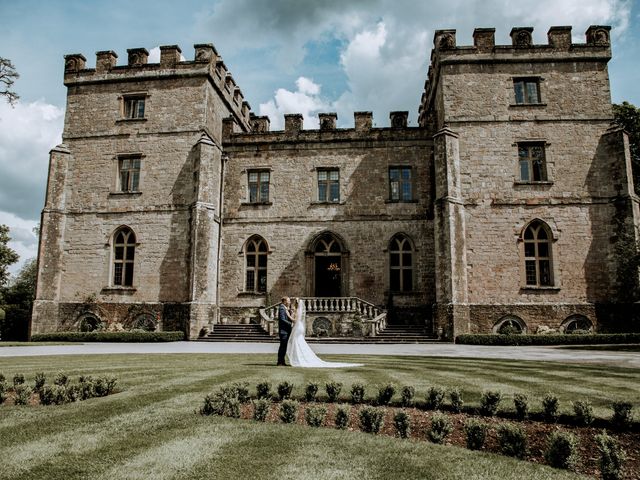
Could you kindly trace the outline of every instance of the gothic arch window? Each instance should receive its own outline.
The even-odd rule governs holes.
[[[562,324],[560,328],[561,331],[568,334],[576,333],[591,332],[593,329],[593,323],[584,315],[575,314],[566,318]]]
[[[84,312],[79,318],[78,327],[81,332],[88,332],[100,330],[103,328],[102,322],[98,316],[94,314],[89,312]]]
[[[112,282],[113,286],[123,286],[130,287],[133,285],[134,265],[136,242],[136,237],[134,233],[130,228],[125,226],[118,229],[115,233],[113,239],[113,263]]]
[[[553,286],[552,259],[552,234],[550,228],[543,222],[539,220],[535,220],[526,227],[523,233],[525,272],[525,282],[527,287]]]
[[[397,234],[392,238],[389,248],[389,282],[390,291],[395,292],[408,292],[414,289],[413,283],[414,263],[414,250],[413,245],[409,237],[403,234]]]
[[[252,237],[246,242],[244,251],[245,255],[245,291],[263,293],[267,291],[267,264],[268,246],[265,240],[261,237],[256,235]]]
[[[494,325],[492,330],[494,334],[502,334],[506,335],[513,334],[522,334],[526,333],[526,325],[524,321],[520,318],[514,315],[507,315],[498,320]]]
[[[132,323],[131,328],[134,329],[149,331],[156,331],[157,327],[156,319],[154,315],[150,313],[143,313],[138,315],[137,315]]]

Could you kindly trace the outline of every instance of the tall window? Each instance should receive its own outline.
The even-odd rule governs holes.
[[[339,169],[323,169],[317,171],[318,177],[318,201],[322,202],[339,203],[340,199]]]
[[[413,199],[412,190],[412,167],[390,167],[389,173],[390,201],[410,201]]]
[[[137,119],[144,118],[145,110],[145,96],[125,96],[123,102],[124,102],[123,115],[125,119]]]
[[[270,171],[249,171],[248,174],[249,200],[250,203],[265,203],[269,201],[269,189]]]
[[[139,157],[125,157],[119,158],[119,190],[122,192],[135,192],[139,191],[140,168],[141,158]]]
[[[246,271],[246,275],[245,290],[251,292],[266,292],[267,288],[267,260],[268,248],[265,240],[258,236],[255,236],[248,240],[245,247]]]
[[[539,78],[518,78],[514,80],[514,87],[516,104],[537,104],[541,102],[540,98],[539,83]]]
[[[393,292],[404,292],[413,290],[413,248],[410,239],[402,234],[397,234],[391,241],[389,252],[390,254],[390,290]]]
[[[547,226],[542,222],[536,220],[527,227],[524,233],[524,244],[525,264],[526,286],[552,286],[553,282],[551,264],[551,235]]]
[[[122,227],[116,233],[114,237],[113,250],[113,286],[133,286],[134,261],[135,255],[136,239],[135,235],[129,227]]]
[[[518,143],[518,150],[519,166],[520,176],[520,180],[524,182],[531,182],[546,181],[547,177],[545,151],[545,147],[543,143]]]

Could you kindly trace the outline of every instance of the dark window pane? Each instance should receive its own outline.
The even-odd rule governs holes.
[[[540,239],[547,239],[548,237],[547,233],[544,227],[540,226],[537,233],[537,238]]]
[[[145,101],[144,99],[140,99],[139,101],[138,99],[138,118],[142,118],[144,117],[145,105]]]
[[[403,192],[403,200],[407,201],[412,199],[411,183],[406,181],[403,185],[402,194]]]
[[[523,181],[529,181],[530,179],[529,170],[529,166],[528,161],[524,160],[520,160],[520,179]]]
[[[332,170],[328,172],[329,174],[329,180],[334,181],[338,181],[339,179],[339,171],[337,170]]]
[[[537,82],[528,82],[526,83],[527,95],[527,103],[538,103],[539,99],[538,94],[538,87]]]
[[[139,179],[139,170],[138,172],[137,170],[132,172],[131,187],[131,191],[138,191]]]
[[[332,202],[339,202],[339,184],[335,183],[332,183],[330,187],[330,193],[331,195],[330,200]]]
[[[525,256],[528,257],[535,257],[535,244],[531,242],[525,242],[524,246],[525,248]]]
[[[267,271],[265,270],[259,270],[258,273],[258,291],[260,292],[264,292],[266,291],[267,283]]]
[[[540,285],[546,286],[550,286],[551,284],[550,264],[548,260],[539,260],[540,274]]]
[[[126,259],[129,260],[133,260],[135,256],[135,247],[133,246],[128,246],[126,250]]]
[[[327,188],[326,183],[320,183],[318,186],[318,200],[322,202],[327,201],[327,197],[326,192],[327,194]]]
[[[549,256],[549,252],[548,243],[544,242],[540,242],[539,244],[538,242],[538,256],[541,257],[547,257]]]
[[[529,152],[527,148],[523,146],[520,146],[518,149],[518,153],[519,157],[524,158],[528,158]]]
[[[267,256],[263,254],[258,256],[258,266],[266,268],[267,266]]]
[[[331,246],[330,244],[329,252],[333,253],[337,253],[341,252],[340,246],[337,241],[332,241]]]
[[[516,102],[518,104],[526,103],[524,101],[524,87],[523,82],[514,82],[514,86]]]
[[[122,285],[122,264],[117,262],[114,266],[114,285]]]
[[[535,260],[528,260],[525,262],[526,270],[526,281],[527,285],[537,285],[536,268],[536,264]]]
[[[406,168],[402,169],[402,179],[405,180],[410,180],[411,178],[411,169],[409,168]]]
[[[255,272],[252,270],[248,270],[246,273],[246,287],[245,287],[247,291],[254,291],[255,287],[254,280],[255,282]]]
[[[117,260],[121,260],[123,259],[124,251],[124,247],[120,246],[116,246],[115,249],[115,259]]]
[[[390,271],[390,289],[393,291],[399,291],[400,289],[400,270],[395,269]]]
[[[269,184],[267,183],[261,183],[260,190],[260,194],[261,196],[260,201],[265,202],[269,201]]]
[[[128,170],[126,171],[121,171],[120,178],[120,190],[123,191],[128,191],[129,189],[129,174]]]
[[[249,172],[249,182],[254,183],[256,183],[258,180],[258,173],[256,172]]]
[[[390,264],[392,267],[396,267],[400,265],[400,254],[396,253],[392,253],[390,256]]]
[[[260,252],[267,252],[267,245],[265,241],[261,241],[259,245],[258,250]]]
[[[410,253],[403,253],[402,256],[402,262],[403,266],[407,267],[412,265],[412,254]]]
[[[252,204],[253,203],[257,202],[257,184],[250,184],[249,187],[249,200]]]
[[[400,174],[399,169],[395,168],[393,168],[389,170],[389,176],[390,180],[398,180],[400,176]]]
[[[390,184],[390,189],[391,197],[390,195],[391,200],[398,200],[400,199],[399,190],[400,189],[399,182],[393,180]]]
[[[526,230],[524,236],[525,239],[534,239],[533,230],[532,226],[529,226]]]
[[[124,283],[125,286],[132,286],[133,284],[133,263],[126,263],[124,266],[125,270],[125,274]]]
[[[252,252],[256,251],[256,246],[254,241],[250,241],[247,246],[247,252]]]
[[[404,269],[402,275],[403,281],[402,290],[405,291],[409,291],[413,290],[412,274],[412,270],[408,269]]]
[[[268,182],[269,180],[269,172],[261,172],[260,175],[260,181],[263,182]]]
[[[402,243],[402,250],[405,251],[411,251],[411,246],[408,240],[406,238]]]
[[[533,180],[536,181],[541,181],[545,180],[543,170],[543,164],[541,160],[535,160],[532,162],[533,172]]]
[[[326,181],[327,179],[327,171],[318,171],[318,180],[321,181]]]
[[[247,255],[246,260],[247,267],[251,267],[251,268],[255,267],[256,257],[255,255]]]

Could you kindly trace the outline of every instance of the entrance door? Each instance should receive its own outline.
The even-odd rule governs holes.
[[[325,256],[321,255],[316,255],[315,260],[315,296],[320,297],[337,297],[341,296],[341,257],[338,255]]]

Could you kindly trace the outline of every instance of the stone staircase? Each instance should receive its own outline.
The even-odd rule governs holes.
[[[261,343],[268,342],[278,342],[277,337],[271,337],[259,324],[218,324],[214,326],[214,331],[199,339],[199,341],[218,342],[257,342]]]

